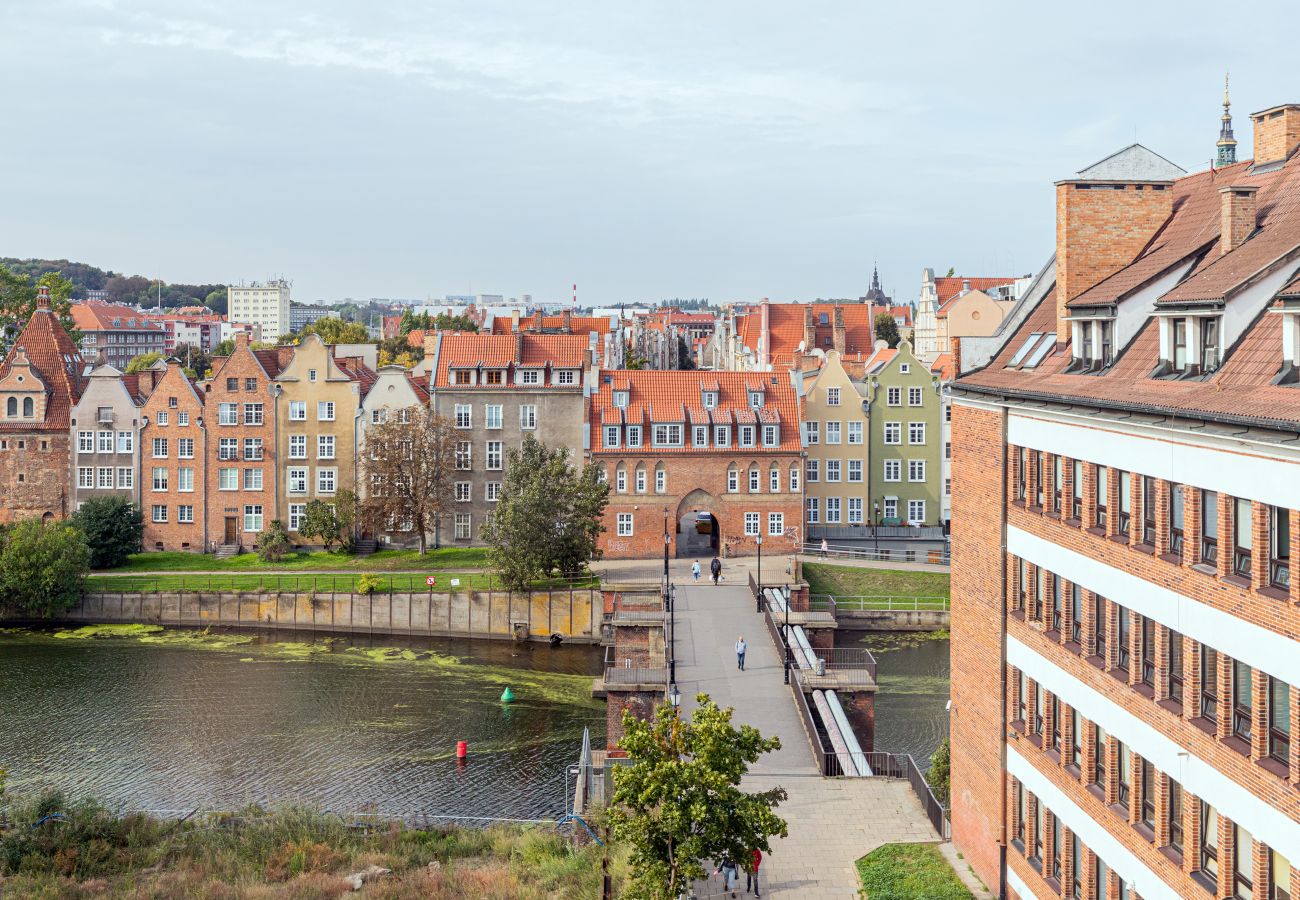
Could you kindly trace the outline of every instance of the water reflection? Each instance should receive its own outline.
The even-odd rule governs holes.
[[[63,638],[54,633],[0,632],[0,764],[9,770],[11,787],[26,793],[49,785],[128,807],[149,809],[234,808],[247,803],[309,802],[338,810],[466,816],[547,817],[564,810],[564,768],[575,759],[584,725],[591,727],[594,742],[604,743],[604,706],[590,697],[591,680],[601,667],[598,649],[432,639],[405,641],[394,650],[394,638],[322,639],[319,635],[166,633]],[[469,741],[470,759],[459,768],[454,757],[456,740]],[[507,684],[518,698],[511,706],[498,701]]]
[[[912,754],[922,769],[928,769],[930,756],[948,733],[948,716],[945,708],[949,697],[949,640],[946,634],[839,631],[835,645],[843,647],[868,647],[877,659],[879,688],[875,703],[875,746],[877,750]]]

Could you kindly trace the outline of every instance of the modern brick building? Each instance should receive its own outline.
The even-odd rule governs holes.
[[[802,540],[803,469],[798,400],[788,373],[617,370],[600,372],[600,382],[591,402],[591,458],[603,468],[612,489],[600,543],[609,558],[653,557],[663,552],[666,527],[672,557],[697,557],[754,555],[760,535],[769,553],[791,553]]]
[[[139,451],[141,467],[137,494],[144,518],[142,546],[145,550],[202,551],[209,546],[207,530],[212,522],[207,506],[209,497],[207,473],[209,458],[207,443],[208,425],[203,396],[184,372],[179,360],[158,363],[144,376],[157,382],[145,386],[150,389],[140,411]]]
[[[1300,541],[1300,234],[1300,105],[1255,113],[1255,160],[1187,175],[1137,144],[1058,184],[1055,285],[1013,315],[992,360],[955,381],[953,414],[952,829],[956,845],[986,884],[1017,898],[1291,898],[1300,854],[1300,617],[1300,582],[1290,572]]]
[[[72,305],[71,315],[75,326],[82,335],[82,351],[87,361],[105,363],[124,372],[131,359],[142,354],[165,351],[167,335],[164,328],[145,313],[128,306],[104,303],[81,303]]]

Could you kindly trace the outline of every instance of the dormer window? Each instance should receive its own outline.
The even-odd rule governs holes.
[[[717,406],[718,400],[718,392],[714,391],[704,391],[702,395],[702,404],[705,409],[713,409]]]
[[[761,391],[751,391],[748,392],[749,406],[754,409],[761,409],[764,405],[764,393]]]
[[[1221,315],[1168,315],[1161,318],[1160,329],[1161,363],[1153,375],[1157,377],[1194,377],[1212,373],[1220,367],[1222,359],[1222,350],[1220,345],[1221,325]]]
[[[1173,319],[1172,328],[1172,348],[1171,361],[1173,369],[1178,372],[1185,372],[1188,364],[1187,349],[1187,319]]]
[[[535,369],[525,369],[520,371],[519,383],[525,385],[536,385],[540,383],[540,372]],[[489,376],[493,373],[489,372]]]
[[[1200,361],[1201,371],[1207,374],[1215,372],[1219,367],[1221,360],[1220,345],[1220,316],[1199,318],[1200,332]]]
[[[485,379],[484,383],[488,385],[502,385],[504,382],[504,371],[497,369],[494,369],[485,371]]]
[[[453,371],[453,384],[458,385],[465,386],[473,384],[473,377],[474,373],[471,370],[462,369]]]
[[[1294,384],[1300,381],[1300,307],[1290,306],[1282,309],[1282,363],[1280,371],[1272,382],[1276,384]]]
[[[613,391],[613,400],[615,408],[622,409],[627,408],[629,401],[629,391]]]

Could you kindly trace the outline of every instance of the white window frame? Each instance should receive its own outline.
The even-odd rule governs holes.
[[[335,421],[335,405],[334,401],[318,401],[317,406],[317,421]]]
[[[224,467],[218,469],[218,489],[221,491],[237,491],[239,488],[239,468],[234,468]]]
[[[829,406],[840,406],[840,387],[828,387],[826,390],[826,404]]]
[[[825,520],[826,524],[839,524],[841,521],[841,502],[839,497],[826,497]]]
[[[630,537],[634,535],[634,517],[632,513],[618,513],[616,522],[617,526],[617,536],[622,537]]]
[[[499,471],[503,469],[504,465],[504,450],[502,441],[488,441],[485,448],[486,462],[485,468],[490,471]]]
[[[177,506],[177,524],[194,524],[194,508],[193,504],[182,504]]]
[[[883,472],[882,477],[884,482],[889,483],[896,483],[902,481],[902,460],[899,458],[886,458],[883,462]]]
[[[926,442],[926,422],[908,422],[908,441],[909,445],[923,446]]]
[[[715,425],[713,430],[714,434],[714,445],[718,448],[725,448],[730,446],[730,426],[726,425]]]
[[[456,404],[454,408],[455,426],[458,429],[468,429],[472,428],[472,404]]]
[[[926,518],[926,501],[923,499],[908,499],[908,522],[924,522]]]
[[[892,407],[900,407],[902,404],[902,388],[898,386],[891,386],[886,388],[886,405]]]
[[[117,474],[117,488],[120,490],[134,490],[134,469],[131,467],[118,467]]]
[[[797,464],[789,467],[789,491],[794,494],[800,490],[801,476],[801,466]]]
[[[260,532],[263,527],[263,506],[260,504],[250,504],[243,507],[243,531],[253,533]]]
[[[841,481],[841,473],[842,471],[841,460],[837,459],[825,459],[824,481],[828,483],[837,483]]]
[[[287,492],[291,495],[305,495],[308,493],[309,471],[308,467],[290,467],[287,471]]]
[[[119,431],[117,434],[117,453],[122,454],[129,454],[134,452],[134,432],[130,431]]]
[[[684,442],[683,425],[679,423],[653,423],[652,447],[682,447]]]
[[[902,423],[897,421],[888,421],[884,423],[884,444],[892,446],[902,444]]]
[[[318,435],[317,459],[330,460],[335,459],[336,443],[336,437],[333,435],[322,435]]]
[[[768,517],[768,536],[783,536],[785,531],[784,526],[784,514],[781,512],[769,512]]]
[[[470,514],[466,513],[456,513],[454,516],[454,538],[457,540],[467,540],[471,539],[472,533],[472,518]]]
[[[820,502],[818,497],[814,496],[810,496],[806,498],[806,519],[809,524],[818,524],[820,521]]]
[[[779,426],[774,424],[766,424],[762,426],[763,436],[763,444],[767,447],[774,447],[779,446],[780,441],[779,432]]]
[[[100,489],[113,489],[114,485],[114,468],[110,467],[98,467],[96,474],[96,487]]]
[[[520,421],[520,430],[535,430],[537,426],[536,404],[526,404],[519,407]]]
[[[926,460],[922,459],[908,459],[908,482],[913,483],[924,483],[926,479]]]
[[[760,534],[761,524],[760,512],[744,512],[744,534],[747,536],[756,536]]]
[[[859,459],[848,459],[845,474],[845,482],[860,483],[863,481],[863,460]]]
[[[848,497],[847,514],[847,524],[852,525],[859,525],[863,524],[863,498],[859,497]]]
[[[921,407],[924,403],[924,392],[922,387],[914,386],[908,388],[908,407]]]
[[[846,443],[850,445],[862,445],[864,430],[862,421],[848,421],[847,428]]]
[[[233,426],[238,424],[239,410],[239,403],[225,402],[218,405],[219,420],[218,421],[220,426]]]
[[[288,459],[307,459],[307,435],[303,434],[291,434],[289,437],[289,446]]]
[[[603,446],[607,448],[615,448],[619,447],[619,426],[613,425],[606,425],[603,430],[604,434]]]
[[[457,502],[472,502],[473,487],[472,482],[466,481],[455,482],[454,493],[454,500]]]
[[[335,494],[337,490],[337,469],[333,467],[318,467],[316,470],[316,494]]]
[[[298,400],[291,400],[289,403],[289,421],[306,421],[307,417],[306,412],[306,401]]]
[[[195,491],[194,484],[195,471],[193,467],[183,466],[177,468],[176,472],[177,476],[177,492],[191,492]]]
[[[169,470],[165,467],[153,467],[151,473],[151,490],[154,492],[167,492],[169,489],[170,475]]]

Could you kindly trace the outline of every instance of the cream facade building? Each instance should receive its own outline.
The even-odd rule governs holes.
[[[260,329],[260,335],[256,339],[266,342],[275,342],[281,334],[291,332],[290,282],[280,279],[270,281],[228,286],[228,318],[231,323],[255,325]]]
[[[805,520],[809,534],[819,526],[865,525],[868,521],[868,467],[869,423],[864,401],[865,385],[854,381],[844,367],[838,351],[830,351],[819,369],[793,375],[800,386],[801,417],[803,423]]]

